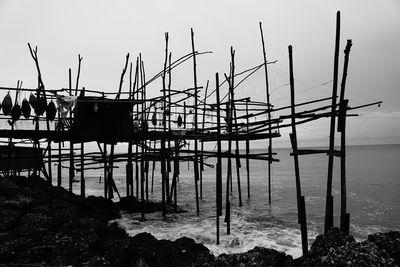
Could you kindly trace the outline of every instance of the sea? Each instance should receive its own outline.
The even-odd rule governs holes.
[[[223,214],[220,218],[220,244],[216,245],[216,167],[206,165],[203,172],[202,195],[200,202],[200,214],[196,215],[196,207],[193,166],[184,161],[180,164],[177,205],[188,212],[163,216],[160,212],[146,214],[145,220],[141,220],[141,215],[123,213],[120,219],[114,220],[132,236],[142,232],[147,232],[159,239],[174,240],[184,236],[192,238],[206,246],[216,256],[223,253],[235,253],[244,252],[259,246],[275,249],[297,257],[302,255],[300,226],[297,222],[297,210],[294,168],[294,163],[290,148],[281,148],[274,151],[279,162],[273,162],[271,170],[271,204],[268,200],[268,162],[259,160],[250,160],[250,198],[248,198],[247,178],[245,160],[241,160],[240,179],[243,206],[239,206],[238,187],[235,162],[233,159],[233,189],[229,194],[231,201],[231,234],[227,234],[226,223],[224,223],[225,203],[226,161],[223,167]],[[400,145],[365,145],[363,146],[348,146],[346,155],[347,175],[347,209],[350,214],[350,233],[358,240],[366,239],[369,234],[381,231],[400,230]],[[309,246],[324,229],[325,201],[328,161],[328,157],[324,154],[299,156],[299,162],[302,193],[305,197]],[[340,169],[339,158],[335,158],[333,180],[334,214],[334,225],[339,227],[340,211]],[[103,195],[102,170],[86,170],[87,195]],[[161,201],[161,181],[160,166],[156,163],[153,193],[149,192],[149,200]],[[121,163],[114,173],[115,181],[121,196],[125,196],[125,166]],[[211,165],[215,165],[216,158],[205,159]],[[74,192],[79,194],[79,183],[74,183]],[[266,151],[260,150],[251,150],[257,153]],[[151,178],[151,162],[149,178]]]

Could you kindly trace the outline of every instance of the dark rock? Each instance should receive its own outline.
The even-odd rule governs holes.
[[[247,252],[228,255],[224,254],[215,258],[205,246],[185,236],[174,241],[157,239],[149,233],[142,233],[130,238],[116,223],[107,223],[111,219],[117,218],[121,209],[139,213],[143,206],[133,197],[123,198],[118,204],[98,196],[85,198],[75,195],[61,187],[53,187],[40,177],[32,177],[28,179],[22,177],[0,178],[1,201],[0,206],[0,266],[136,266],[333,266],[351,265],[368,266],[394,266],[399,264],[400,232],[380,233],[368,236],[368,241],[356,242],[352,236],[343,235],[338,228],[331,229],[327,234],[318,236],[305,256],[294,260],[284,253],[270,249],[257,247]],[[145,207],[146,212],[158,211],[162,209],[161,203],[148,203]],[[173,206],[167,206],[172,212]]]
[[[28,181],[27,177],[23,176],[18,176],[19,175],[15,176],[12,176],[8,178],[11,179],[18,187],[22,188],[27,187]]]
[[[215,266],[289,266],[292,261],[292,257],[276,250],[258,247],[256,247],[249,251],[244,253],[230,254],[229,255],[225,254],[218,256],[215,262]]]
[[[378,233],[371,235],[368,236],[368,241],[369,241],[375,244],[380,250],[384,250],[388,252],[389,256],[390,257],[394,259],[399,266],[400,264],[400,232],[396,231],[389,231],[391,232],[383,233]]]
[[[34,199],[32,197],[25,193],[20,191],[16,194],[12,196],[7,199],[2,203],[5,208],[8,208],[22,210],[28,210],[32,207],[34,203]]]
[[[295,260],[295,264],[301,266],[299,265],[310,266],[316,266],[320,265],[322,261],[327,258],[324,258],[329,252],[347,244],[354,243],[356,242],[353,236],[349,235],[346,235],[338,228],[335,227],[331,229],[325,234],[321,234],[317,236],[315,241],[311,246],[308,252],[302,257]]]
[[[20,189],[12,180],[8,178],[4,178],[0,177],[0,196],[3,196],[8,197],[13,195],[17,193]]]
[[[24,237],[19,237],[14,239],[3,243],[0,243],[0,263],[8,263],[12,261],[18,257],[21,253],[28,250],[32,247],[33,243],[31,239],[23,238]]]
[[[12,229],[16,226],[19,221],[21,217],[21,212],[17,210],[9,209],[0,209],[0,232],[4,232]]]
[[[51,208],[47,205],[48,211],[45,213],[52,217],[52,221],[53,223],[52,227],[55,228],[60,227],[65,223],[70,221],[77,220],[81,217],[80,216],[79,208],[65,201],[59,200],[53,200],[51,203]]]
[[[338,266],[346,266],[350,265],[357,266],[396,266],[394,260],[390,258],[388,253],[384,250],[380,250],[375,244],[368,241],[361,242],[353,243],[348,243],[340,247],[331,249],[326,256],[322,257],[321,262],[314,261],[315,265]]]
[[[43,238],[43,236],[48,235],[51,228],[52,222],[52,218],[48,216],[41,213],[29,213],[25,215],[24,215],[21,220],[19,225],[16,230],[17,230],[20,235],[24,237],[28,237],[34,240],[37,240]]]
[[[84,211],[99,220],[105,222],[111,219],[117,218],[119,217],[119,213],[114,203],[110,200],[100,197],[90,196],[85,199],[84,206]]]
[[[51,192],[52,194],[52,199],[55,199],[64,201],[69,203],[75,206],[83,206],[85,201],[86,200],[82,197],[78,195],[76,195],[62,187],[58,186],[57,187],[53,187]]]

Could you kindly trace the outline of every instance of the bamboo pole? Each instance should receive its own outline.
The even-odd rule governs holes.
[[[200,165],[200,199],[203,199],[203,177],[204,165],[203,167],[204,159],[203,155],[204,149],[204,142],[202,142],[201,145]],[[202,124],[202,132],[204,132],[205,126],[205,120],[206,106],[207,94],[209,83],[209,81],[207,81],[207,83],[205,91],[204,103],[203,107]]]
[[[325,221],[325,225],[324,232],[327,233],[329,229],[333,228],[333,205],[332,186],[333,166],[333,162],[334,154],[333,156],[334,146],[335,129],[336,101],[337,95],[338,73],[339,56],[340,36],[340,12],[338,10],[336,20],[336,35],[335,44],[334,67],[333,81],[332,98],[332,105],[330,127],[329,150],[330,152],[328,156],[328,164],[327,187],[326,198]]]
[[[85,179],[84,172],[85,168],[84,157],[84,142],[81,142],[81,152],[80,150],[81,156],[81,179],[80,184],[81,188],[80,193],[81,191],[81,196],[85,197]],[[81,96],[84,97],[85,93],[85,89],[83,86],[83,89],[81,93]]]
[[[107,152],[107,145],[105,142],[103,145],[103,149],[104,157],[103,155],[104,175],[104,196],[107,200],[108,198],[108,169]],[[99,149],[101,149],[100,145],[99,144]]]
[[[194,128],[196,135],[198,131],[198,121],[197,114],[198,116],[197,105],[198,101],[197,84],[196,56],[194,42],[194,33],[192,27],[191,30],[191,41],[192,45],[193,61],[194,84],[194,88],[196,88],[194,98],[194,107],[195,105],[194,114]],[[198,145],[197,138],[194,138],[194,151],[195,149],[194,158],[194,171],[195,183],[196,205],[196,210],[198,216],[200,211],[199,208],[199,199],[198,184],[199,178],[198,157]]]
[[[70,139],[70,155],[69,162],[70,160],[69,177],[69,191],[72,192],[73,190],[73,186],[74,172],[75,174],[74,167],[74,145],[72,141]],[[69,68],[69,94],[72,95],[72,77],[71,68]],[[71,107],[69,119],[70,118],[71,122],[73,118],[73,111]]]
[[[352,44],[352,40],[347,40],[347,44],[343,54],[345,54],[344,63],[343,73],[341,85],[340,98],[340,104],[338,122],[338,130],[341,134],[341,150],[342,154],[340,159],[341,163],[340,165],[341,179],[341,207],[340,224],[340,228],[345,234],[349,234],[349,226],[350,214],[347,213],[347,203],[346,180],[346,113],[348,100],[344,100],[345,89],[350,51]]]
[[[141,173],[140,178],[141,178],[140,182],[141,186],[141,217],[143,221],[145,218],[145,178],[146,180],[145,173],[145,165],[146,145],[145,147],[146,140],[142,140],[141,143],[141,148],[142,156],[140,162],[140,167]],[[142,91],[141,92],[141,99],[145,99],[145,93],[146,87],[143,85],[145,84],[144,67],[142,59],[140,53],[139,57],[140,65],[140,78]],[[145,108],[145,103],[141,105],[142,110],[141,111],[141,131],[143,132],[147,131],[146,123],[145,119],[145,115],[144,111],[146,107]]]
[[[222,170],[221,147],[221,138],[220,111],[220,106],[221,105],[217,104],[217,157],[216,180],[216,193],[217,225],[217,246],[219,243],[219,218],[222,214]],[[217,72],[216,74],[216,100],[218,104],[220,100],[219,81],[219,76]]]
[[[265,75],[266,87],[267,105],[270,106],[270,98],[269,89],[268,74],[267,63],[267,59],[264,40],[262,25],[261,21],[259,24],[262,43],[263,54],[264,60],[264,65]],[[268,164],[268,200],[270,204],[271,202],[271,161],[269,161]],[[270,125],[269,123],[268,132],[270,136],[268,139],[268,149],[269,157],[272,158],[272,147],[271,128],[271,124]],[[268,119],[268,121],[271,121],[271,113],[269,108],[267,111]]]
[[[298,157],[297,148],[297,137],[295,119],[294,115],[295,113],[295,104],[294,81],[293,67],[292,50],[292,46],[288,46],[289,56],[290,80],[291,102],[291,112],[292,116],[291,120],[292,126],[292,133],[290,134],[290,138],[293,151],[295,170],[296,192],[297,197],[298,215],[298,221],[301,227],[302,250],[304,255],[307,253],[308,249],[307,231],[306,216],[306,212],[305,207],[304,198],[301,194],[301,185],[300,178]]]
[[[128,141],[128,156],[126,168],[126,196],[130,196],[133,195],[133,171],[132,150],[132,141]],[[130,63],[129,80],[129,99],[132,99],[132,88],[134,89],[136,85],[132,85],[132,62]],[[136,76],[135,74],[135,79],[134,83],[136,83]],[[136,64],[136,68],[138,67]],[[132,111],[133,113],[133,109],[132,107]]]
[[[165,197],[168,192],[168,188],[166,186],[166,182],[167,178],[166,177],[167,173],[166,166],[166,155],[165,138],[161,138],[161,156],[162,154],[161,163],[162,186],[162,214],[165,218],[166,213],[166,209],[165,204],[166,199]],[[167,65],[168,55],[168,37],[169,39],[168,33],[165,33],[165,41],[166,43],[165,52],[164,71],[162,76],[163,94],[163,116],[162,121],[164,134],[166,131],[166,89],[165,78]]]
[[[248,199],[250,199],[250,167],[249,156],[248,158],[250,151],[250,142],[248,138],[246,141],[246,167],[247,179],[247,183]],[[249,126],[248,107],[248,101],[246,101],[246,128],[247,136],[249,133]]]
[[[231,46],[231,60],[232,64],[231,71],[231,82],[230,86],[231,100],[231,116],[233,116],[235,120],[235,128],[236,136],[238,136],[238,129],[236,109],[234,99],[234,88],[235,84],[234,81],[235,67],[235,63],[234,58],[235,52]],[[241,208],[242,204],[241,186],[240,177],[240,169],[241,167],[239,149],[239,141],[236,137],[236,151],[235,149],[236,165],[237,177],[238,189],[239,205]]]
[[[230,197],[232,190],[232,168],[231,163],[232,151],[231,153],[232,147],[232,134],[231,136],[232,128],[232,117],[231,112],[232,114],[231,100],[231,94],[228,94],[229,98],[229,105],[227,102],[226,107],[227,128],[228,136],[228,149],[227,154],[228,152],[227,161],[227,170],[226,191],[226,203],[225,222],[227,225],[227,235],[230,235]],[[229,79],[230,78],[225,75],[225,79],[228,80],[229,84],[229,92],[231,89],[231,82],[230,84]]]

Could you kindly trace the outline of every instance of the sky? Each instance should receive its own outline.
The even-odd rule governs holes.
[[[286,105],[289,99],[288,74],[288,45],[293,45],[296,98],[298,102],[330,96],[332,87],[336,11],[341,10],[341,29],[340,66],[343,66],[343,52],[347,39],[353,40],[346,88],[351,107],[377,101],[383,101],[381,107],[370,107],[358,111],[359,117],[349,119],[347,134],[349,144],[361,144],[400,143],[400,24],[400,0],[341,0],[335,1],[319,0],[289,1],[251,0],[247,1],[229,0],[210,1],[173,0],[167,1],[156,0],[140,1],[118,0],[113,1],[51,0],[0,0],[0,86],[14,87],[18,80],[23,80],[24,87],[35,88],[37,81],[36,69],[29,53],[27,43],[38,47],[38,54],[44,82],[47,89],[68,88],[68,67],[76,75],[79,53],[83,58],[80,85],[88,89],[110,92],[117,91],[126,53],[130,53],[133,60],[141,52],[145,65],[147,78],[153,76],[163,68],[165,43],[164,33],[169,32],[170,40],[169,47],[174,59],[191,52],[190,28],[195,31],[195,46],[198,51],[212,51],[212,53],[198,57],[198,84],[205,86],[208,79],[213,86],[215,72],[229,73],[230,46],[235,48],[236,70],[245,70],[263,62],[261,42],[258,23],[262,22],[266,44],[268,60],[277,62],[269,67],[271,102],[277,107]],[[298,130],[300,145],[327,145],[329,133],[328,120],[300,126]],[[258,72],[238,89],[237,96],[250,96],[255,100],[265,101],[264,73]],[[172,74],[172,87],[182,89],[193,87],[192,63],[188,61]],[[149,95],[158,95],[162,80],[157,80],[149,90]],[[281,146],[288,146],[288,132],[282,131],[282,138],[276,142]]]

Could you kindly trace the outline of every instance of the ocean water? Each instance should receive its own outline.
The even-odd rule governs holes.
[[[293,159],[289,154],[292,149],[274,149],[280,162],[272,163],[272,203],[268,204],[267,169],[267,161],[250,160],[250,184],[251,198],[247,198],[247,179],[244,159],[240,173],[243,206],[239,208],[239,203],[236,170],[233,159],[233,190],[231,194],[231,234],[227,235],[224,221],[225,209],[220,219],[220,244],[216,246],[215,168],[205,167],[203,174],[203,196],[200,202],[200,216],[196,215],[194,179],[192,164],[189,171],[187,163],[181,163],[181,172],[178,187],[178,205],[189,212],[178,214],[168,214],[164,219],[160,212],[147,214],[145,221],[140,220],[140,214],[123,214],[121,219],[116,220],[131,236],[141,232],[149,232],[158,238],[174,240],[183,236],[191,237],[208,247],[214,254],[243,252],[258,246],[262,246],[279,250],[297,257],[301,255],[300,227],[297,223],[297,209]],[[372,145],[370,146],[348,146],[347,151],[347,204],[350,215],[350,232],[358,239],[365,239],[368,234],[379,231],[400,230],[400,163],[400,145]],[[302,187],[302,193],[305,197],[307,218],[309,245],[311,245],[317,234],[322,233],[324,228],[325,201],[328,157],[321,154],[300,156],[300,175]],[[339,159],[335,158],[333,185],[334,209],[334,225],[339,226],[340,208],[340,192]],[[87,186],[87,194],[103,195],[103,184],[97,181],[102,174],[101,170],[85,171]],[[160,201],[161,183],[160,167],[157,163],[154,184],[154,192],[149,195],[150,199]],[[121,195],[125,195],[125,167],[121,165],[115,172],[115,180]],[[223,186],[223,205],[225,205],[225,180]],[[208,163],[214,164],[216,159],[207,159]],[[79,192],[79,184],[75,184],[75,192]],[[226,166],[225,164],[223,179],[226,180]]]

